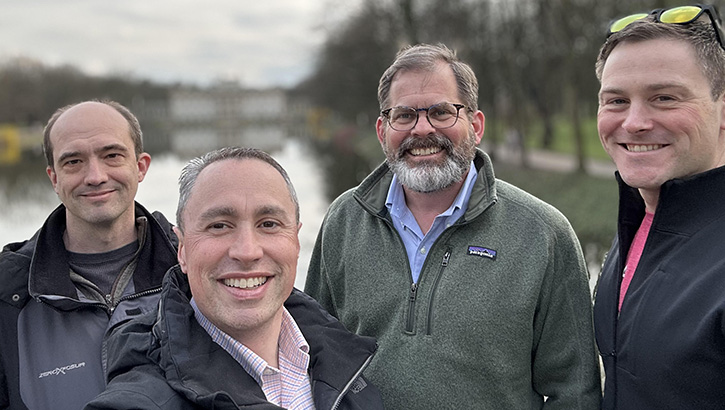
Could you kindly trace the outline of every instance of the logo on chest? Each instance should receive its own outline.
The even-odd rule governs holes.
[[[495,260],[497,255],[497,251],[492,249],[476,246],[469,246],[467,254],[472,256],[476,256],[493,260]]]

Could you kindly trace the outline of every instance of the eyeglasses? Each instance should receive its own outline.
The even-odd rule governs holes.
[[[413,129],[417,125],[419,118],[419,113],[423,111],[426,112],[427,119],[430,125],[437,129],[444,129],[453,127],[456,124],[459,117],[459,111],[466,105],[443,102],[426,108],[414,108],[403,106],[392,107],[381,111],[382,116],[386,118],[392,129],[399,131],[408,131]]]
[[[716,8],[711,5],[699,5],[675,7],[668,9],[656,9],[648,13],[638,13],[623,17],[610,23],[607,36],[608,37],[615,33],[620,31],[635,21],[643,19],[653,14],[656,22],[671,24],[686,24],[695,21],[701,17],[704,12],[708,15],[713,26],[719,44],[725,51],[725,45],[723,42],[725,35],[721,26],[721,20]]]

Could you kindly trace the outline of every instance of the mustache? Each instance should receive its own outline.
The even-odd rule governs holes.
[[[451,154],[454,148],[453,144],[449,138],[439,134],[432,134],[425,137],[406,137],[401,143],[398,148],[396,155],[397,159],[402,159],[405,155],[406,152],[412,149],[421,149],[439,147],[444,150],[449,154]]]

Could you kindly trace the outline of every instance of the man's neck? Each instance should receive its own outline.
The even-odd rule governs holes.
[[[430,230],[430,229],[436,217],[449,208],[457,196],[465,181],[467,173],[461,180],[442,190],[428,193],[415,192],[403,186],[405,197],[406,205],[415,218],[424,235]]]
[[[658,204],[660,189],[653,190],[643,189],[639,189],[639,192],[643,199],[645,203],[645,207],[647,212],[654,214]]]
[[[279,336],[281,331],[282,319],[282,309],[280,309],[277,315],[270,321],[263,326],[252,331],[247,331],[240,334],[230,335],[265,361],[270,367],[279,368]]]
[[[133,214],[131,220],[117,221],[110,225],[104,225],[100,226],[83,223],[75,223],[68,219],[65,231],[63,237],[65,248],[69,251],[79,253],[99,253],[111,251],[122,247],[138,239],[137,231]]]

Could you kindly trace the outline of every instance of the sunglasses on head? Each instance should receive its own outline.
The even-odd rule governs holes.
[[[720,17],[715,7],[711,5],[699,5],[681,6],[668,9],[655,9],[648,13],[639,13],[626,16],[612,21],[608,26],[608,37],[615,33],[620,31],[632,23],[652,15],[654,16],[654,21],[667,24],[686,24],[695,21],[701,17],[703,13],[707,14],[714,29],[719,44],[725,51],[725,44],[722,43],[725,36],[722,29]]]

